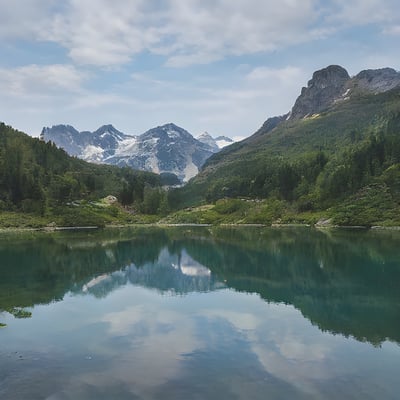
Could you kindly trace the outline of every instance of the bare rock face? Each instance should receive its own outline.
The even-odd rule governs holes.
[[[291,112],[290,119],[294,120],[303,118],[308,115],[316,114],[326,109],[342,96],[350,79],[348,72],[343,67],[336,65],[332,65],[313,73],[312,79],[308,82],[308,86],[302,88],[301,94],[296,101]]]
[[[383,68],[381,69],[376,69],[374,70],[370,69],[362,71],[358,74],[352,79],[353,86],[353,90],[358,89],[365,91],[376,93],[380,93],[388,91],[400,85],[400,73],[391,68]]]
[[[269,133],[275,128],[282,122],[288,119],[290,114],[289,113],[285,114],[286,115],[272,117],[267,119],[259,130],[253,135],[254,137],[263,136]]]

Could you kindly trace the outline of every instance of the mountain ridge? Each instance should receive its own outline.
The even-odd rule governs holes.
[[[346,69],[338,65],[331,65],[314,72],[312,78],[308,82],[307,87],[303,87],[300,95],[297,99],[288,116],[288,119],[300,119],[317,113],[323,111],[338,102],[349,99],[352,95],[364,92],[376,94],[388,91],[400,85],[400,73],[392,68],[369,69],[363,70],[351,78]]]
[[[182,189],[182,207],[195,206],[204,202],[214,204],[216,210],[231,207],[236,210],[248,210],[239,218],[249,223],[253,222],[278,223],[284,218],[288,222],[310,221],[315,224],[322,215],[339,225],[358,225],[369,226],[383,224],[391,225],[397,221],[396,213],[400,206],[400,74],[393,69],[365,70],[351,78],[342,67],[334,66],[313,74],[307,88],[302,89],[291,113],[267,119],[261,128],[251,136],[224,149],[209,158],[198,175]],[[263,199],[262,205],[251,207],[245,202],[241,205],[233,199]],[[226,206],[217,206],[224,199],[232,199]],[[213,218],[211,213],[202,219]],[[251,217],[249,207],[254,210]],[[332,81],[332,87],[326,86]]]
[[[243,140],[232,145],[224,149],[219,153],[211,157],[204,166],[204,169],[210,164],[224,156],[254,142],[258,145],[262,137],[270,133],[282,124],[288,124],[289,127],[301,120],[312,118],[317,118],[319,113],[326,111],[351,99],[365,95],[376,95],[387,92],[400,87],[400,73],[392,68],[366,69],[351,77],[345,69],[338,65],[330,65],[325,68],[315,71],[308,83],[307,87],[303,87],[293,106],[290,111],[285,114],[278,116],[269,117],[256,132]],[[333,87],[330,87],[331,82]]]
[[[80,132],[70,125],[55,125],[50,128],[44,127],[40,136],[42,140],[54,142],[57,146],[62,148],[70,154],[89,162],[100,163],[121,166],[128,166],[136,169],[160,173],[171,173],[176,175],[183,183],[196,175],[203,164],[213,153],[218,152],[220,148],[216,140],[209,135],[199,140],[195,138],[186,130],[172,123],[168,123],[148,130],[140,135],[128,135],[118,130],[111,124],[104,125],[93,132],[84,131]],[[228,138],[220,138],[218,142],[227,141]]]

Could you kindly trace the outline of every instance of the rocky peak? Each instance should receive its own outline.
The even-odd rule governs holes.
[[[127,138],[128,136],[118,130],[112,125],[108,124],[102,126],[93,133],[92,140],[94,145],[103,148],[116,149],[121,141]]]
[[[332,65],[313,73],[312,79],[308,82],[308,86],[302,88],[301,94],[296,101],[291,112],[290,119],[299,119],[309,115],[317,113],[327,108],[335,102],[345,92],[345,88],[350,79],[348,72],[343,67],[336,65]]]
[[[392,89],[400,85],[400,73],[395,70],[391,68],[373,69],[363,70],[352,79],[353,83],[354,89],[360,89],[364,91],[369,91],[375,93],[379,93],[387,91]]]
[[[169,142],[173,141],[177,139],[182,140],[194,140],[191,134],[184,129],[172,123],[169,123],[164,125],[153,128],[145,132],[142,136],[142,138],[151,139],[151,138],[156,139],[161,139]]]
[[[214,152],[218,151],[219,148],[216,142],[216,138],[215,140],[208,132],[204,132],[198,136],[197,139],[199,141],[210,147]]]
[[[99,128],[94,132],[92,133],[96,134],[94,135],[101,134],[108,132],[112,133],[116,132],[117,133],[121,133],[111,124],[105,124]]]
[[[43,128],[41,133],[40,138],[45,141],[51,141],[55,143],[62,148],[71,155],[76,156],[81,152],[81,146],[86,144],[87,139],[87,135],[83,132],[83,133],[78,132],[73,126],[60,124],[61,125],[53,125],[51,128],[47,127]]]

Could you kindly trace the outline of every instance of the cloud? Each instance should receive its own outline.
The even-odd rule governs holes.
[[[56,4],[56,0],[0,0],[0,39],[6,40],[11,38],[36,39],[42,30],[50,20]]]
[[[315,0],[215,0],[156,0],[151,2],[144,0],[67,0],[61,3],[54,0],[28,0],[20,1],[0,0],[0,39],[19,38],[27,40],[54,42],[65,48],[74,63],[98,66],[116,66],[130,62],[135,56],[147,52],[165,57],[167,67],[183,67],[195,64],[207,64],[227,57],[269,52],[328,36],[339,30],[353,26],[380,24],[382,31],[394,29],[399,25],[400,11],[396,0],[333,0],[329,1]]]
[[[246,78],[249,82],[253,82],[260,83],[266,82],[270,84],[274,84],[279,86],[288,84],[292,84],[294,82],[298,83],[300,78],[304,77],[304,72],[300,68],[292,66],[287,66],[281,68],[257,67],[252,70],[248,73]]]
[[[170,55],[167,65],[174,66],[184,66],[195,63],[204,63],[232,55],[236,56],[276,50],[278,47],[301,42],[312,35],[312,27],[318,16],[315,6],[316,2],[312,0],[298,1],[287,0],[281,1],[270,0],[261,2],[257,0],[239,0],[234,2],[227,0],[217,0],[213,2],[207,2],[196,0],[185,1],[171,0],[168,21],[165,30],[169,36],[175,39],[174,53]]]
[[[124,352],[125,359],[136,360],[141,364],[132,376],[132,371],[119,362],[108,366],[120,380],[125,382],[134,388],[138,386],[143,387],[152,387],[160,385],[171,379],[178,377],[182,372],[181,360],[183,355],[191,353],[204,347],[203,343],[195,336],[195,322],[187,315],[167,309],[164,303],[155,304],[150,302],[144,305],[129,306],[123,310],[109,313],[103,316],[102,321],[109,325],[109,335],[123,337],[127,340]],[[108,349],[101,349],[101,351],[108,353]],[[91,379],[91,373],[87,377]],[[102,384],[95,380],[96,384]]]
[[[86,75],[80,71],[77,70],[74,66],[57,64],[56,65],[40,66],[35,64],[12,69],[0,68],[0,90],[8,96],[16,97],[33,96],[44,96],[62,91],[71,92],[80,92],[82,83],[85,79]]]
[[[347,25],[365,25],[379,23],[387,24],[399,19],[400,13],[397,0],[354,0],[350,1],[346,0],[333,0],[331,8],[329,10],[330,15],[327,19],[328,22],[333,23],[339,23]]]
[[[122,64],[130,60],[132,55],[139,53],[150,46],[153,40],[152,29],[150,23],[151,17],[146,14],[146,2],[142,0],[115,0],[111,2],[107,0],[69,0],[62,12],[56,13],[47,29],[43,30],[40,36],[41,39],[56,42],[68,49],[69,55],[78,64],[89,64],[105,66]]]
[[[397,36],[400,35],[400,25],[394,25],[389,27],[388,27],[384,29],[384,33],[386,34],[393,35]]]
[[[234,2],[227,0],[204,1],[196,0],[170,0],[149,2],[145,0],[84,0],[69,0],[57,6],[55,0],[27,0],[22,8],[18,2],[0,0],[0,4],[5,11],[0,20],[0,37],[21,37],[27,40],[37,40],[55,42],[67,49],[69,55],[75,63],[103,66],[121,65],[130,61],[133,56],[145,51],[166,56],[168,66],[175,67],[208,63],[232,55],[241,55],[274,50],[279,47],[301,42],[313,35],[313,28],[318,16],[317,0],[266,0],[262,2],[258,0],[238,0]]]

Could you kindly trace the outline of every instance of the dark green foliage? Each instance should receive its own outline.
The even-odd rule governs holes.
[[[400,226],[400,204],[395,199],[389,187],[385,184],[376,183],[364,187],[355,194],[346,199],[341,204],[334,206],[332,222],[337,225],[358,226],[363,226],[370,227],[374,225]]]
[[[168,212],[167,194],[163,189],[149,186],[148,185],[144,188],[143,201],[141,207],[141,211],[146,214],[156,214],[160,213],[166,215]]]
[[[47,215],[54,215],[60,224],[75,225],[101,225],[107,222],[109,211],[99,210],[95,212],[88,207],[81,207],[71,204],[75,201],[83,199],[87,201],[98,199],[110,195],[116,196],[123,205],[133,205],[138,207],[142,205],[144,198],[145,187],[154,188],[160,185],[160,177],[149,172],[135,171],[129,168],[120,168],[113,166],[90,164],[70,156],[50,142],[46,143],[17,131],[4,124],[0,124],[0,210],[29,213],[42,216]]]
[[[161,184],[164,186],[171,186],[180,185],[181,183],[179,179],[175,174],[167,172],[162,172],[160,175]]]

